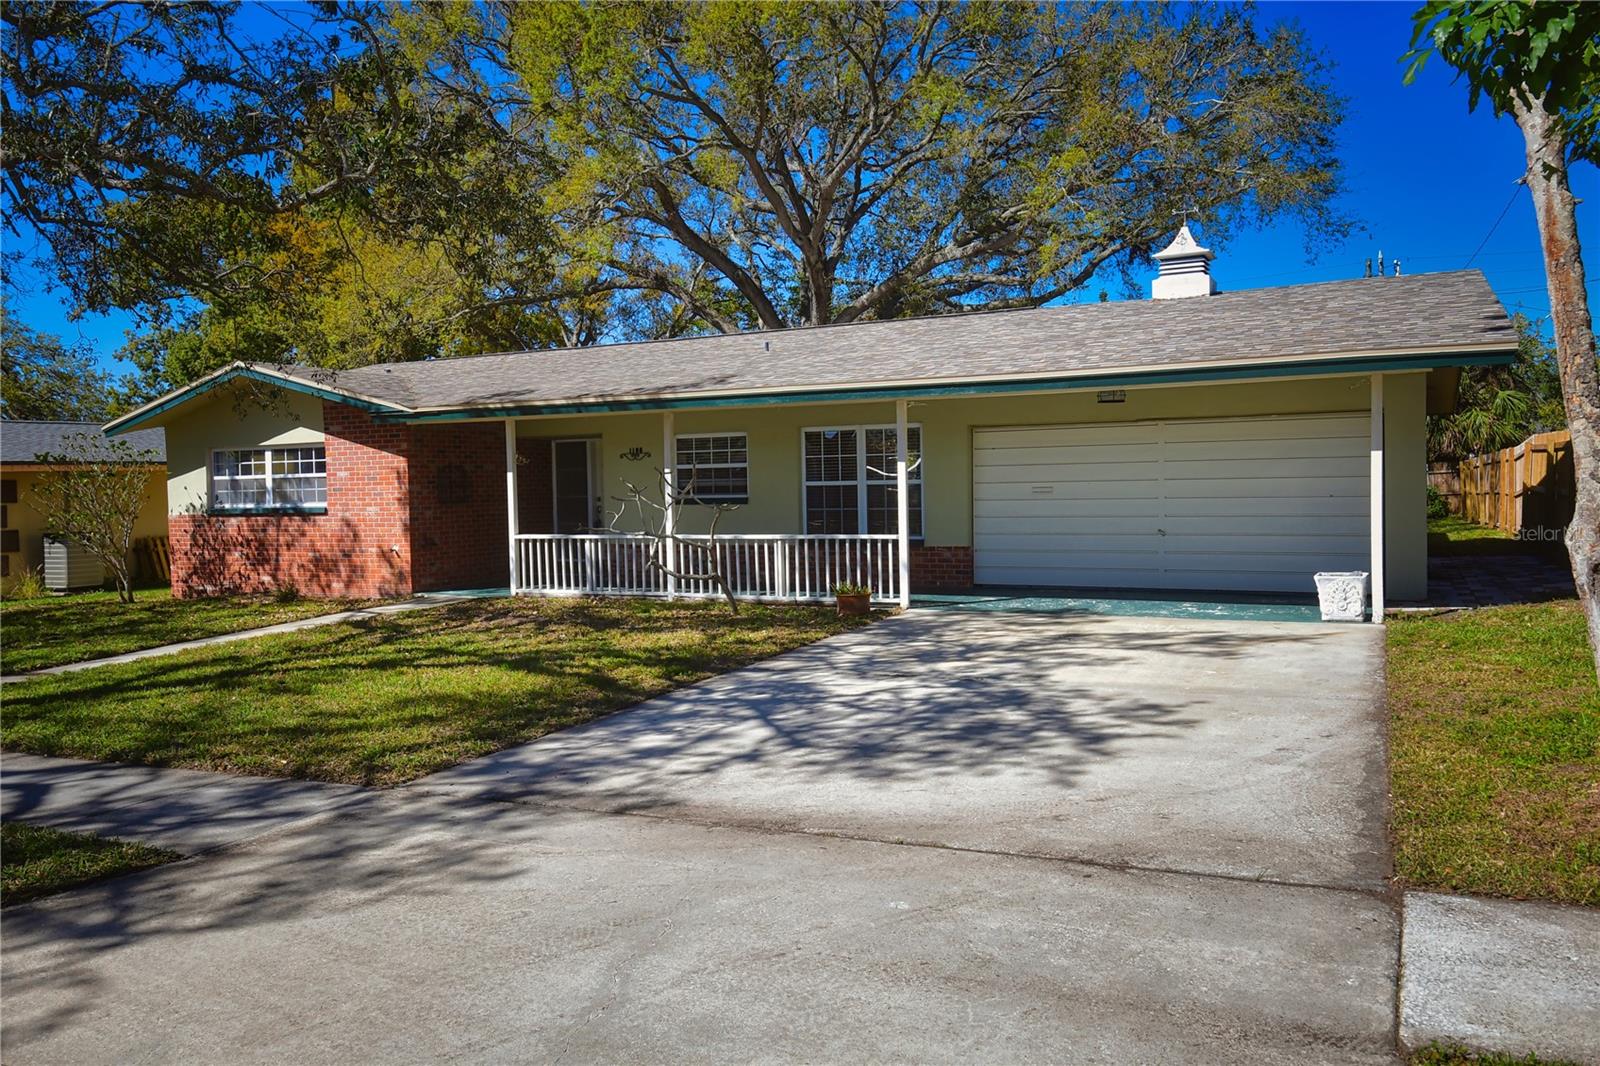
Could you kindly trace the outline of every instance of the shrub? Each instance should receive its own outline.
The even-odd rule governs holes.
[[[1447,501],[1442,493],[1432,485],[1428,485],[1426,491],[1426,511],[1428,519],[1438,519],[1448,517],[1450,513]]]
[[[41,598],[49,593],[44,583],[42,568],[25,569],[5,587],[4,598],[12,600],[25,600]]]

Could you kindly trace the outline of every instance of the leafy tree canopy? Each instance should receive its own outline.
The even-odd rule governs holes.
[[[1407,79],[1412,80],[1433,50],[1467,79],[1470,91],[1469,106],[1474,109],[1485,96],[1497,114],[1510,113],[1517,98],[1531,104],[1530,95],[1542,99],[1544,108],[1560,119],[1571,157],[1600,163],[1600,4],[1578,0],[1430,0],[1416,12]]]
[[[1559,429],[1566,425],[1559,372],[1554,349],[1527,317],[1519,314],[1513,319],[1519,334],[1517,362],[1507,366],[1471,366],[1463,368],[1455,413],[1428,418],[1428,452],[1430,460],[1458,459],[1515,445],[1533,434]]]
[[[342,365],[370,360],[1039,304],[1143,261],[1185,214],[1204,218],[1211,238],[1290,215],[1318,237],[1347,227],[1330,205],[1340,185],[1333,135],[1341,110],[1321,62],[1294,28],[1260,29],[1250,7],[905,3],[322,5],[292,17],[231,4],[21,3],[5,5],[3,190],[9,218],[25,221],[49,243],[52,265],[85,309],[136,308],[159,327],[134,348],[152,382],[177,383],[238,354]]]
[[[394,16],[389,28],[398,50],[431,55],[424,94],[454,107],[522,117],[554,165],[543,203],[560,225],[567,253],[609,285],[666,295],[718,330],[838,322],[965,308],[1038,304],[1078,288],[1103,268],[1128,267],[1166,240],[1184,212],[1202,214],[1213,237],[1287,212],[1319,231],[1343,226],[1327,205],[1339,184],[1332,132],[1341,111],[1318,59],[1294,30],[1261,31],[1248,8],[984,4],[491,4],[460,12],[423,6]]]
[[[34,330],[13,318],[0,305],[0,411],[5,419],[95,421],[108,417],[112,398],[109,379],[98,367],[92,355],[81,346],[67,346],[59,337]]]

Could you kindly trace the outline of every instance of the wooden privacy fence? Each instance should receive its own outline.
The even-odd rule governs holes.
[[[1428,463],[1427,472],[1427,483],[1443,497],[1450,514],[1461,514],[1463,510],[1459,464],[1448,461],[1436,461]]]
[[[170,581],[170,550],[169,541],[166,536],[147,537],[134,540],[135,570],[141,577]]]
[[[1534,435],[1518,445],[1469,458],[1458,465],[1462,515],[1471,521],[1495,528],[1520,539],[1558,542],[1574,511],[1575,481],[1570,431],[1564,430]]]

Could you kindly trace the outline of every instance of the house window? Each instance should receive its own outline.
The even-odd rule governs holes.
[[[322,511],[327,507],[325,448],[316,446],[262,449],[218,450],[212,455],[211,509],[224,512],[247,511]]]
[[[894,426],[857,426],[804,429],[803,464],[805,520],[807,533],[896,533],[896,431]],[[911,424],[907,429],[908,487],[911,538],[923,537],[921,426]]]
[[[741,433],[711,435],[684,435],[676,438],[675,486],[681,491],[690,493],[691,502],[742,504],[748,502],[748,451],[746,434]]]

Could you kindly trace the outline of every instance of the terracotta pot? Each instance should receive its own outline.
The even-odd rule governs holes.
[[[870,611],[870,594],[841,595],[836,595],[837,614],[841,617],[867,615]]]

